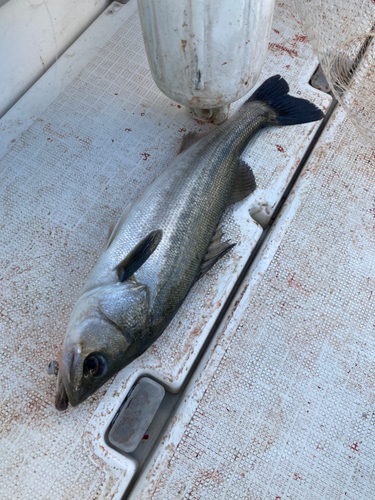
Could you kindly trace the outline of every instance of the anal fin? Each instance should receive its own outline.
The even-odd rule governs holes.
[[[240,158],[237,176],[234,184],[232,193],[229,200],[228,205],[230,205],[242,200],[251,194],[256,188],[256,183],[254,174],[251,168],[245,161]]]
[[[223,234],[221,225],[220,223],[213,236],[211,243],[203,260],[198,274],[194,282],[195,283],[211,269],[217,261],[221,258],[233,248],[236,244],[232,244],[228,241],[222,242],[221,239]]]

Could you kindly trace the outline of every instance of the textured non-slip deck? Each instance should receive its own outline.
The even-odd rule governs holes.
[[[186,117],[182,109],[163,95],[153,83],[145,55],[135,0],[126,5],[114,4],[109,8],[120,14],[125,8],[124,23],[97,54],[45,110],[48,89],[41,80],[17,106],[19,117],[22,101],[26,110],[37,110],[33,99],[39,99],[42,112],[34,116],[32,125],[17,136],[17,126],[5,116],[0,124],[4,134],[10,126],[14,135],[6,154],[0,161],[1,184],[0,191],[1,226],[0,269],[1,291],[0,318],[0,408],[1,454],[0,473],[3,499],[69,499],[120,498],[137,466],[133,459],[115,452],[105,444],[103,436],[114,414],[137,378],[146,373],[160,380],[174,392],[180,388],[262,231],[250,216],[249,212],[264,220],[270,217],[299,161],[316,131],[318,124],[262,131],[252,142],[245,157],[254,170],[258,187],[253,195],[226,212],[223,231],[237,246],[195,286],[170,326],[150,349],[81,406],[59,414],[53,406],[55,379],[47,375],[46,368],[61,347],[70,313],[79,291],[104,248],[110,226],[120,215],[124,207],[141,193],[175,156],[185,132],[210,128]],[[288,80],[293,94],[307,97],[326,110],[330,98],[308,86],[316,61],[290,5],[284,2],[276,7],[270,48],[260,82],[278,72]],[[232,113],[239,106],[239,102],[232,106]]]
[[[182,403],[151,463],[147,476],[142,478],[132,499],[175,500],[201,499],[302,500],[372,500],[375,496],[375,202],[375,151],[362,143],[353,127],[339,109],[323,136],[256,262],[245,279],[213,344],[189,385]]]

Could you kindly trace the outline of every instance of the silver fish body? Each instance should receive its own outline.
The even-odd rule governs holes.
[[[241,110],[235,121],[230,120],[178,156],[155,182],[150,185],[139,200],[134,203],[116,237],[109,247],[102,255],[82,291],[86,292],[106,283],[114,283],[118,281],[115,269],[118,264],[145,235],[157,230],[162,230],[162,238],[156,249],[143,265],[135,272],[136,282],[147,285],[150,295],[150,309],[152,313],[152,329],[157,336],[165,327],[165,323],[174,313],[186,296],[195,278],[219,221],[228,204],[239,165],[239,154],[247,143],[250,136],[266,121],[271,112],[261,103],[255,103],[246,110]]]
[[[108,246],[87,280],[71,316],[59,361],[58,388],[55,407],[65,409],[69,401],[74,407],[99,388],[103,383],[147,349],[159,336],[173,317],[195,281],[220,219],[227,206],[250,192],[246,185],[243,194],[237,182],[242,169],[240,155],[254,133],[264,125],[278,122],[278,113],[272,104],[251,98],[225,123],[178,155],[160,177],[153,182],[133,205],[128,207],[116,228]],[[323,115],[312,104],[308,103],[316,112],[312,119],[319,119]],[[285,83],[283,96],[288,89],[285,81],[277,77],[276,84]]]

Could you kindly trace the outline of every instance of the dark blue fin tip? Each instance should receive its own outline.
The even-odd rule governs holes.
[[[312,103],[305,99],[298,98],[288,95],[289,87],[286,81],[280,75],[276,75],[267,79],[252,95],[246,102],[260,101],[265,103],[269,106],[276,112],[277,116],[275,120],[278,125],[290,125],[301,124],[319,120],[324,117],[324,113]]]

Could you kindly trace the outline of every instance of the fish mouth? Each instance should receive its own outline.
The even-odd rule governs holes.
[[[74,406],[79,403],[74,404],[75,398],[72,390],[75,370],[81,353],[80,347],[75,346],[61,351],[58,355],[59,370],[57,380],[57,388],[55,398],[55,406],[57,410],[64,411],[68,408],[69,402]]]
[[[92,394],[89,390],[84,393],[78,394],[71,390],[68,384],[68,391],[62,377],[61,376],[57,383],[57,388],[55,396],[55,408],[59,411],[64,411],[68,409],[69,403],[73,407],[77,406],[80,403],[86,399]]]
[[[58,376],[57,387],[55,398],[55,405],[56,409],[60,411],[64,411],[68,409],[69,404],[74,408],[87,399],[107,381],[107,378],[101,381],[97,386],[84,389],[79,392],[74,390],[68,383],[64,382],[62,377]]]
[[[62,379],[60,375],[58,375],[57,386],[57,388],[55,398],[55,406],[58,411],[64,411],[68,409],[69,401],[68,395],[66,391],[65,386]]]
[[[86,387],[77,383],[77,379],[81,380],[80,376],[77,377],[76,369],[80,358],[82,350],[80,346],[75,346],[61,351],[58,356],[59,371],[57,377],[57,386],[55,398],[55,406],[57,410],[64,411],[68,409],[69,404],[73,407],[77,406],[92,395],[96,390],[108,380],[111,376],[105,377],[92,386]]]

